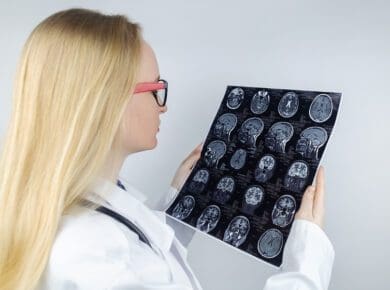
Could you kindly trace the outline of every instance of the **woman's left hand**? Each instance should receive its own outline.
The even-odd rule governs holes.
[[[203,145],[203,143],[200,143],[182,162],[178,168],[173,179],[170,185],[178,190],[180,190],[181,189],[196,163],[200,157]]]

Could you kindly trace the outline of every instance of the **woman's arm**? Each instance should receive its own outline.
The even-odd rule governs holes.
[[[161,199],[153,207],[153,209],[164,212],[170,207],[176,198],[181,188],[190,174],[194,166],[200,157],[201,152],[202,148],[202,142],[185,158],[180,165],[175,173],[174,177],[168,190],[167,194],[163,195]],[[168,215],[166,215],[166,223],[171,226],[174,230],[176,236],[183,246],[187,247],[191,241],[196,231],[192,227],[187,226]]]
[[[325,192],[324,183],[324,169],[320,167],[316,180],[316,185],[308,187],[304,193],[299,211],[297,212],[288,238],[283,253],[283,262],[281,266],[281,272],[270,277],[265,284],[264,290],[283,290],[287,289],[294,290],[327,290],[329,285],[335,254],[334,249],[330,241],[323,230],[324,210],[324,196]]]
[[[175,235],[184,247],[188,247],[196,231],[192,228],[178,221],[166,213],[166,223],[171,226],[174,231],[175,231]],[[163,196],[159,202],[153,209],[157,210],[164,212],[169,208],[175,199],[179,192],[175,187],[170,186],[166,195]]]
[[[283,263],[279,273],[272,276],[265,282],[264,290],[283,290],[287,289],[312,290],[323,290],[328,289],[335,254],[332,244],[322,229],[314,223],[303,219],[296,219],[293,224],[283,252]]]

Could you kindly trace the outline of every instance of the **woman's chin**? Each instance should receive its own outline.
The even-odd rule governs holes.
[[[156,148],[158,143],[157,137],[156,136],[151,140],[148,150],[151,150]]]

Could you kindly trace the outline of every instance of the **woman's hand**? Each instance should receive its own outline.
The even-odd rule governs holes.
[[[320,166],[316,179],[315,186],[311,185],[307,187],[306,191],[304,193],[301,203],[300,208],[296,214],[294,219],[304,219],[313,222],[323,228],[324,216],[325,209],[324,205],[325,185],[324,174],[324,170],[323,166]]]
[[[203,145],[203,143],[200,143],[182,162],[178,168],[173,179],[170,185],[178,190],[180,190],[181,189],[196,163],[200,157]]]

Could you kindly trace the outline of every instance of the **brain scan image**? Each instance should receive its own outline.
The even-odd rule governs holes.
[[[322,123],[326,121],[331,117],[333,109],[333,102],[331,98],[328,94],[320,94],[315,97],[310,106],[309,111],[309,115],[312,120],[317,123]]]
[[[260,255],[268,259],[276,257],[281,251],[283,244],[283,235],[281,231],[277,229],[269,229],[263,233],[260,237],[257,244],[257,249]]]
[[[191,213],[195,205],[195,201],[194,197],[190,195],[186,195],[179,201],[173,210],[172,215],[174,217],[178,219],[183,220],[187,218]]]
[[[292,138],[294,131],[293,127],[290,123],[286,122],[278,122],[274,124],[273,124],[269,130],[265,138],[265,145],[271,150],[275,152],[284,153],[285,153],[285,148],[288,141]]]
[[[256,141],[257,137],[261,134],[264,128],[264,124],[262,120],[261,119],[256,117],[252,117],[244,121],[238,133],[238,140],[242,143],[249,146],[250,147],[255,147],[256,145]]]
[[[233,178],[229,176],[226,176],[221,178],[216,187],[216,188],[213,193],[212,199],[217,202],[224,204],[228,201],[229,201],[235,189],[235,182]]]
[[[232,156],[230,160],[230,166],[235,169],[238,170],[242,168],[245,164],[247,156],[247,154],[246,150],[242,149],[237,149]]]
[[[293,116],[297,113],[299,106],[299,98],[297,94],[293,92],[287,92],[281,99],[278,105],[278,111],[280,115],[284,118],[289,118]]]
[[[204,232],[209,232],[213,230],[215,228],[219,221],[221,216],[221,212],[220,208],[216,205],[211,205],[207,207],[206,207],[201,214],[198,219],[196,225],[197,228]]]
[[[209,171],[205,169],[202,169],[198,170],[192,179],[188,187],[189,192],[190,192],[193,194],[199,194],[203,192],[209,180],[209,175],[210,177]]]
[[[276,167],[276,161],[275,157],[269,154],[266,154],[259,160],[258,165],[255,170],[255,180],[262,183],[267,181],[272,177]]]
[[[275,203],[274,207],[272,211],[272,222],[277,226],[281,227],[285,227],[291,223],[295,214],[296,206],[295,198],[290,195],[281,195]]]
[[[207,146],[205,154],[204,155],[204,160],[206,163],[208,167],[217,167],[219,160],[222,158],[226,151],[226,144],[222,141],[218,140],[210,142]]]
[[[250,223],[248,219],[244,216],[235,216],[229,224],[224,234],[223,241],[224,241],[236,247],[238,247],[244,243],[246,239],[250,229]]]
[[[291,164],[285,177],[284,182],[285,187],[292,191],[297,192],[302,192],[306,184],[309,173],[309,167],[307,163],[303,161],[296,161]]]
[[[244,90],[241,88],[234,88],[229,94],[227,98],[227,104],[226,104],[229,109],[233,109],[234,110],[239,108],[241,104],[244,99]]]
[[[264,190],[262,187],[255,185],[257,186],[250,186],[246,191],[244,197],[242,209],[245,213],[253,215],[254,211],[260,206],[264,198]]]
[[[313,159],[318,160],[318,152],[321,147],[325,144],[328,138],[328,134],[327,134],[326,130],[320,127],[310,127],[304,130],[303,130],[298,141],[296,145],[296,152],[300,153],[304,157]]]
[[[210,120],[209,129],[202,145],[193,150],[190,156],[198,155],[199,159],[187,162],[191,171],[178,193],[166,206],[165,212],[179,222],[185,223],[195,231],[232,245],[237,249],[269,264],[280,267],[283,261],[283,249],[290,233],[304,191],[308,185],[312,183],[319,165],[328,145],[340,107],[341,93],[313,91],[281,88],[249,87],[239,83],[226,86],[214,118]],[[202,124],[187,128],[195,135]],[[201,121],[203,112],[194,112]]]
[[[254,95],[252,98],[250,108],[251,112],[255,114],[260,114],[264,113],[268,109],[270,101],[269,93],[268,92],[264,90],[261,90],[254,94]]]
[[[236,126],[237,124],[237,116],[231,113],[225,113],[218,118],[216,123],[214,127],[214,135],[219,138],[229,141],[231,133]]]

